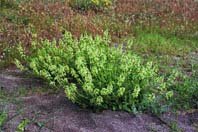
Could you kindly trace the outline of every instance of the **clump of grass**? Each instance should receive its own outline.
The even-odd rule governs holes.
[[[197,109],[198,107],[198,77],[197,79],[198,74],[197,69],[192,69],[192,74],[191,76],[187,76],[183,74],[180,75],[178,79],[180,80],[171,87],[169,88],[171,89],[175,92],[175,96],[172,101],[173,105],[174,108],[182,110],[189,109]]]
[[[197,44],[196,44],[198,41],[194,40],[184,39],[178,38],[180,37],[170,36],[172,37],[164,35],[157,32],[147,32],[139,30],[139,31],[136,32],[134,37],[125,39],[131,43],[131,49],[135,52],[146,55],[161,55],[180,56],[184,56],[188,54],[189,52],[196,51],[197,49]]]
[[[5,122],[7,118],[7,114],[4,112],[0,112],[0,128],[2,127]],[[0,129],[0,130],[1,130],[2,129]]]
[[[98,11],[100,10],[104,10],[106,8],[111,6],[113,2],[113,0],[70,0],[70,6],[75,9],[82,10],[87,11],[85,10],[90,10],[90,9]]]
[[[30,120],[28,119],[24,119],[24,121],[23,119],[17,127],[17,132],[24,132],[26,127],[30,122]]]

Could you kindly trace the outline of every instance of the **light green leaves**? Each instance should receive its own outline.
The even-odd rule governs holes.
[[[30,123],[30,120],[28,119],[24,119],[24,121],[23,119],[17,127],[17,132],[24,132],[25,131],[25,127]]]
[[[112,5],[113,1],[114,0],[71,0],[70,3],[70,5],[74,8],[80,9],[83,10],[93,9],[95,10],[99,9],[103,9],[107,7],[110,7]]]
[[[3,112],[0,112],[0,127],[2,127],[5,122],[7,118],[7,113]]]
[[[103,37],[97,36],[94,39],[92,36],[86,35],[81,36],[79,40],[73,39],[70,33],[66,32],[60,43],[45,41],[42,42],[42,47],[35,50],[32,56],[28,56],[26,60],[28,64],[28,68],[33,71],[33,73],[46,79],[49,83],[55,87],[64,88],[67,98],[73,102],[85,107],[90,107],[96,109],[102,109],[125,110],[130,112],[136,110],[146,110],[152,102],[156,102],[156,97],[161,97],[161,95],[166,95],[166,99],[171,97],[171,92],[166,92],[166,84],[164,81],[163,77],[157,74],[157,68],[154,67],[152,63],[143,63],[141,58],[133,54],[129,51],[123,51],[122,46],[114,47],[109,47],[110,40],[106,31]]]

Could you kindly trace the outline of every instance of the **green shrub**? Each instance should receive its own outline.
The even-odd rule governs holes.
[[[0,130],[1,132],[1,128],[5,122],[7,118],[7,114],[4,112],[0,112]]]
[[[180,79],[180,81],[171,86],[169,89],[174,91],[174,97],[171,101],[174,108],[183,110],[186,109],[197,109],[198,107],[198,79],[196,74],[193,74],[191,77],[187,76],[184,75],[180,73],[180,75],[178,76]]]
[[[95,38],[85,35],[78,40],[73,39],[71,33],[66,33],[63,38],[59,43],[46,41],[42,42],[39,48],[34,44],[34,50],[32,55],[24,56],[21,47],[20,49],[22,58],[25,58],[29,70],[30,70],[35,74],[42,77],[48,81],[51,85],[65,88],[66,96],[73,102],[78,104],[83,107],[88,107],[97,110],[106,109],[132,111],[153,109],[155,105],[159,103],[163,97],[168,97],[172,95],[172,92],[166,90],[166,84],[163,77],[159,76],[157,73],[157,69],[151,62],[145,63],[137,56],[126,50],[123,51],[123,46],[115,47],[109,47],[110,40],[107,34],[102,37],[96,36]],[[18,61],[17,63],[18,67],[22,67]]]
[[[26,127],[30,122],[30,120],[28,119],[24,119],[24,121],[23,119],[17,127],[17,132],[24,132]]]
[[[110,6],[111,4],[112,6],[112,0],[71,0],[70,3],[71,7],[76,8],[74,9],[86,10],[91,9],[98,10],[103,9]]]
[[[0,3],[0,7],[3,8],[3,7],[6,8],[13,8],[17,7],[17,2],[14,0],[1,0]]]

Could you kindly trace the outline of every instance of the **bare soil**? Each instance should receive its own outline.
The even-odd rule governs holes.
[[[0,112],[5,111],[8,115],[7,119],[3,125],[0,129],[0,131],[11,132],[15,132],[19,124],[24,120],[28,120],[30,121],[25,127],[25,131],[30,132],[139,132],[148,132],[152,131],[161,132],[177,131],[192,132],[198,132],[198,110],[194,110],[186,112],[170,113],[166,113],[159,116],[150,114],[138,114],[136,115],[125,112],[105,110],[104,112],[95,113],[90,110],[80,108],[68,100],[63,93],[37,93],[39,92],[25,95],[21,95],[13,98],[8,96],[4,98],[0,95]],[[9,95],[13,95],[22,87],[30,91],[33,89],[37,89],[46,86],[40,79],[29,77],[25,74],[15,70],[5,70],[0,72],[0,84],[1,90]]]

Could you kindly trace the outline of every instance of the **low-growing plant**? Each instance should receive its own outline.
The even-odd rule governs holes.
[[[198,41],[192,38],[190,39],[187,37],[183,38],[177,37],[173,35],[169,34],[164,34],[159,31],[150,31],[146,29],[142,30],[144,29],[137,28],[136,30],[135,28],[135,33],[134,37],[128,37],[127,36],[126,41],[130,41],[130,43],[134,43],[131,46],[131,48],[134,52],[139,53],[145,55],[145,54],[154,55],[166,55],[183,56],[188,54],[193,51],[196,51],[197,49],[197,43]]]
[[[0,3],[0,7],[3,8],[15,8],[16,6],[16,0],[1,0]]]
[[[161,103],[162,99],[167,99],[172,95],[172,91],[167,91],[165,79],[161,76],[159,76],[157,68],[151,62],[143,63],[142,59],[121,46],[117,47],[109,47],[110,43],[109,37],[106,32],[103,37],[97,36],[94,38],[87,35],[81,36],[79,40],[73,39],[70,33],[66,32],[62,40],[50,42],[46,40],[41,43],[42,46],[38,47],[36,43],[33,44],[34,49],[32,55],[25,56],[21,48],[19,48],[21,56],[25,59],[27,67],[25,68],[30,70],[38,76],[42,77],[55,87],[64,88],[67,97],[73,102],[78,104],[83,107],[87,107],[96,110],[106,109],[121,110],[132,112],[143,110],[154,110],[156,104]],[[24,70],[24,67],[16,60],[18,67]]]
[[[0,131],[1,129],[1,128],[5,122],[7,118],[7,113],[3,112],[0,112]]]
[[[30,122],[30,120],[28,119],[24,119],[24,121],[23,119],[17,127],[17,132],[24,132],[26,127]]]
[[[180,77],[180,81],[176,83],[171,87],[170,87],[174,92],[174,97],[171,101],[173,105],[174,108],[179,109],[183,109],[181,110],[188,109],[197,109],[198,107],[198,81],[197,76],[193,75],[191,77],[187,76],[184,76],[184,75],[180,73],[181,74],[177,77]]]
[[[70,0],[70,3],[71,7],[76,8],[74,9],[86,10],[91,9],[98,10],[103,9],[110,6],[111,5],[112,5],[113,0]]]

